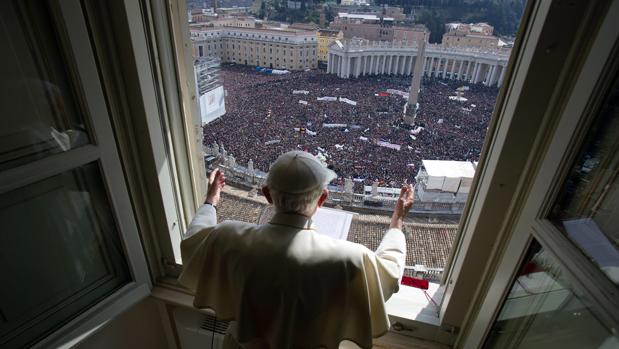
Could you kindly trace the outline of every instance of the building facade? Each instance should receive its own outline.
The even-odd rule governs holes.
[[[398,26],[394,25],[394,17],[379,16],[372,14],[358,14],[340,13],[329,26],[330,29],[342,31],[344,38],[348,39],[359,38],[375,41],[417,41],[423,39],[424,34],[428,30],[422,25],[418,25],[410,27]]]
[[[281,29],[243,28],[230,27],[204,27],[199,29],[195,28],[190,32],[192,41],[194,57],[219,57],[223,63],[234,63],[255,66],[260,66],[278,69],[296,70],[313,69],[317,68],[317,38],[316,31]]]
[[[364,40],[345,40],[339,41],[329,47],[327,72],[343,78],[357,77],[367,75],[399,75],[408,76],[412,74],[413,69],[418,52],[417,44],[408,42],[380,42]],[[423,69],[424,76],[460,80],[472,83],[482,83],[487,86],[500,86],[503,81],[509,57],[509,52],[499,51],[488,51],[477,49],[468,49],[457,47],[447,48],[440,45],[427,44]]]
[[[416,179],[415,190],[415,203],[413,209],[417,212],[426,212],[461,213],[467,200],[471,187],[475,171],[475,167],[473,163],[465,161],[422,160],[422,167],[415,178]]]
[[[218,58],[214,57],[205,57],[194,60],[194,72],[195,76],[198,107],[202,124],[209,123],[225,114],[225,94],[223,89],[223,85],[219,77],[220,62]]]
[[[229,16],[225,17],[220,17],[216,19],[208,21],[208,24],[217,27],[228,27],[251,28],[255,28],[257,21],[254,17],[244,16]]]
[[[500,42],[499,38],[493,35],[493,27],[485,23],[470,24],[458,23],[449,23],[445,25],[446,31],[442,38],[442,45],[448,47],[462,47],[486,49],[498,49]]]
[[[341,31],[329,29],[321,29],[317,31],[317,60],[320,62],[327,62],[328,58],[328,52],[329,46],[337,40],[343,39],[343,34]]]

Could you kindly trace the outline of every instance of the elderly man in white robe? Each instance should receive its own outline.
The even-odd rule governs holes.
[[[390,226],[376,251],[371,251],[365,246],[347,241],[337,240],[316,232],[312,225],[312,215],[328,200],[327,184],[337,176],[311,154],[299,151],[291,151],[282,155],[273,163],[262,191],[268,202],[274,205],[276,213],[268,224],[259,225],[236,221],[216,222],[216,209],[225,180],[224,174],[216,169],[211,175],[206,200],[191,223],[181,246],[183,269],[179,281],[195,295],[194,306],[198,308],[211,308],[221,320],[235,320],[224,342],[226,348],[339,348],[341,341],[350,341],[363,348],[372,348],[372,338],[385,334],[390,325],[384,304],[397,289],[404,270],[406,247],[402,226],[404,218],[413,205],[413,186],[404,185],[393,213]]]

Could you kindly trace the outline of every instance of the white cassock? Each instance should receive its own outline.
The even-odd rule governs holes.
[[[398,229],[389,229],[375,253],[362,245],[346,241],[332,239],[313,230],[310,219],[302,215],[277,213],[268,224],[259,225],[229,220],[216,225],[216,211],[211,205],[204,205],[198,211],[190,225],[181,247],[183,271],[178,281],[195,294],[194,307],[214,309],[219,319],[235,321],[232,332],[226,336],[225,347],[256,348],[337,348],[342,340],[349,340],[364,348],[372,348],[372,338],[385,334],[390,325],[384,302],[397,290],[404,268],[406,249],[404,234]]]

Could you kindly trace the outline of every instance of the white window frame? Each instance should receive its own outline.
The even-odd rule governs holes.
[[[119,157],[115,136],[110,121],[110,115],[101,86],[101,81],[90,41],[88,29],[79,2],[75,1],[59,1],[50,3],[55,22],[65,28],[59,28],[58,32],[67,47],[61,48],[69,58],[67,68],[70,72],[69,76],[81,92],[82,101],[87,112],[84,118],[89,130],[89,144],[60,153],[47,156],[41,159],[0,172],[0,192],[5,192],[95,162],[99,165],[102,181],[105,187],[123,248],[127,264],[132,280],[93,306],[87,309],[54,332],[33,345],[33,348],[42,348],[71,346],[107,322],[149,295],[152,287],[151,279],[133,213],[133,208],[126,184],[121,161]]]
[[[134,40],[143,42],[145,38],[151,37],[150,45],[144,45],[142,54],[150,60],[155,75],[148,81],[157,88],[153,96],[162,106],[157,114],[158,120],[149,120],[153,123],[160,122],[164,140],[161,144],[153,142],[153,148],[157,147],[169,157],[168,167],[170,172],[170,178],[160,179],[161,185],[173,188],[163,196],[163,201],[170,211],[175,207],[176,216],[173,224],[175,229],[170,230],[168,237],[171,241],[171,247],[167,243],[165,236],[162,240],[166,250],[162,250],[168,271],[173,270],[181,263],[180,254],[180,245],[181,237],[193,216],[204,200],[207,180],[203,157],[200,113],[195,102],[197,98],[192,61],[192,45],[188,34],[177,48],[174,39],[171,35],[174,22],[170,23],[166,6],[160,1],[144,1],[141,16],[150,16],[157,24],[143,30]],[[130,16],[138,16],[137,5],[131,8]],[[185,33],[189,33],[188,23],[184,21],[182,29]],[[175,54],[176,50],[182,50],[183,56],[178,58]],[[170,7],[171,13],[177,13],[181,17],[185,17]]]
[[[530,71],[542,30],[552,3],[548,1],[530,1],[527,5],[518,35],[519,40],[514,46],[501,89],[496,103],[494,112],[469,196],[460,222],[459,233],[452,248],[452,252],[442,282],[445,286],[445,292],[440,311],[441,322],[457,328],[463,325],[468,312],[473,305],[471,300],[481,288],[482,276],[490,266],[487,261],[495,253],[501,230],[506,228],[512,209],[512,202],[517,195],[521,171],[526,159],[522,159],[523,151],[530,139],[512,139],[508,142],[507,137],[518,123],[530,126],[516,117],[527,107],[522,105],[530,102],[532,92],[525,90],[529,81],[534,80],[539,71]],[[521,160],[517,164],[514,159]],[[539,110],[536,115],[544,112]]]
[[[529,139],[506,142],[506,137],[515,135],[514,126],[523,122],[514,117],[520,113],[541,108],[531,104],[535,92],[522,90],[540,77],[534,77],[539,67],[532,64],[533,60],[540,57],[539,46],[552,43],[539,41],[549,12],[554,2],[537,0],[529,2],[520,28],[519,41],[514,48],[506,76],[497,101],[493,123],[490,128],[470,198],[460,228],[461,233],[455,244],[444,281],[445,297],[441,305],[440,318],[446,332],[452,334],[460,328],[471,315],[477,304],[471,301],[477,295],[484,293],[489,286],[482,276],[494,269],[489,261],[496,257],[503,247],[500,243],[514,223],[514,217],[519,212],[523,185],[518,174],[527,159],[521,159],[517,164],[510,166],[507,162],[510,155],[521,155],[527,152],[513,146],[522,145],[524,149],[530,149]],[[162,195],[180,204],[178,228],[184,229],[200,202],[197,198],[204,192],[204,187],[199,187],[203,167],[194,166],[192,171],[185,171],[190,166],[181,166],[183,162],[187,165],[196,159],[189,152],[200,136],[194,119],[186,116],[197,115],[195,104],[195,84],[191,62],[191,43],[188,36],[184,2],[171,0],[172,6],[165,6],[162,0],[144,0],[145,7],[142,12],[133,5],[132,18],[153,19],[153,32],[136,35],[135,40],[142,56],[156,61],[157,73],[166,78],[160,80],[152,79],[153,85],[163,86],[159,98],[169,105],[164,125],[176,125],[177,133],[169,132],[171,138],[159,145],[158,139],[153,139],[152,148],[162,147],[179,159],[193,159],[172,164],[172,178],[158,180],[178,189]],[[157,284],[163,287],[174,287],[174,271],[178,272],[178,266],[170,262],[175,260],[170,239],[180,239],[180,232],[166,233],[158,238],[162,247],[159,255],[170,264],[167,282]],[[150,52],[143,42],[145,37],[154,38],[150,43],[157,49]],[[479,254],[472,247],[489,246],[485,253]],[[466,281],[472,273],[479,274],[474,278],[480,283]],[[411,322],[404,327],[414,328],[415,324]],[[486,239],[487,243],[480,245],[480,241]]]
[[[514,278],[531,241],[535,238],[562,268],[564,277],[589,300],[599,320],[610,329],[619,329],[619,290],[587,256],[550,222],[547,218],[579,152],[590,125],[599,111],[600,104],[604,101],[608,87],[619,74],[619,63],[611,61],[619,56],[619,29],[616,24],[619,19],[619,1],[613,1],[607,13],[584,13],[594,18],[604,17],[597,33],[568,96],[562,102],[561,108],[549,117],[556,121],[551,125],[545,141],[540,143],[538,152],[542,157],[531,185],[527,190],[527,197],[502,254],[498,260],[498,265],[476,315],[472,317],[465,336],[461,342],[463,348],[477,348],[481,347],[513,283]]]

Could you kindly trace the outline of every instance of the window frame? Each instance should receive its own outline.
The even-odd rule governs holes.
[[[583,39],[594,38],[584,56],[581,51],[576,53],[577,60],[581,60],[579,69],[565,72],[574,76],[567,95],[560,101],[560,105],[549,117],[551,121],[545,142],[541,142],[537,151],[540,158],[519,217],[502,253],[497,259],[497,269],[488,282],[487,292],[480,303],[478,313],[471,317],[466,336],[462,338],[462,347],[473,348],[481,347],[510,289],[525,252],[533,239],[537,240],[562,268],[565,277],[569,279],[575,289],[583,293],[591,302],[599,318],[605,325],[615,329],[619,328],[619,290],[587,256],[548,220],[548,216],[565,180],[569,174],[591,124],[595,118],[607,94],[608,88],[615,78],[619,78],[619,33],[616,24],[619,19],[619,2],[613,1],[606,12],[603,5],[589,7],[582,17],[589,20],[589,25],[583,24],[589,31]],[[595,19],[603,17],[598,33]]]
[[[0,192],[4,192],[17,188],[93,163],[98,165],[109,204],[118,230],[119,238],[132,280],[108,295],[102,300],[78,314],[59,328],[32,345],[32,348],[41,348],[71,346],[90,334],[94,328],[99,328],[109,320],[140,301],[150,294],[152,284],[147,263],[138,232],[138,227],[133,214],[132,202],[124,179],[123,168],[110,119],[110,111],[105,100],[97,64],[96,56],[90,41],[88,28],[81,4],[75,1],[58,1],[50,3],[53,20],[58,26],[58,34],[62,43],[60,49],[66,56],[67,69],[72,83],[76,84],[79,94],[76,98],[83,104],[85,114],[84,121],[89,133],[89,143],[74,149],[50,155],[0,172]]]
[[[506,228],[502,222],[509,219],[512,202],[518,193],[517,188],[519,183],[518,166],[526,161],[522,157],[523,149],[530,140],[516,139],[511,138],[508,143],[507,136],[514,132],[509,130],[520,122],[526,128],[532,127],[514,117],[522,101],[527,98],[524,84],[533,79],[530,71],[538,42],[551,5],[551,1],[528,1],[517,37],[497,100],[491,123],[488,129],[485,142],[467,202],[464,208],[457,235],[441,283],[445,288],[445,293],[442,301],[439,315],[442,323],[449,327],[460,328],[473,305],[471,301],[482,286],[476,286],[489,266],[487,262],[497,251],[496,242],[500,240],[500,235],[496,232]],[[511,164],[514,158],[520,159],[520,164]],[[500,196],[495,188],[501,188]]]
[[[518,34],[518,41],[513,50],[488,133],[471,192],[460,225],[459,233],[450,257],[442,283],[446,290],[440,311],[440,317],[444,332],[455,334],[461,329],[479,304],[469,300],[479,298],[490,286],[487,279],[481,276],[494,270],[491,261],[503,252],[504,245],[502,241],[506,238],[522,203],[526,181],[517,175],[521,165],[528,165],[526,156],[533,143],[528,139],[514,139],[521,127],[533,127],[530,120],[521,121],[514,118],[516,113],[532,109],[531,102],[534,92],[522,90],[541,78],[532,76],[540,71],[540,66],[533,66],[532,61],[544,55],[542,45],[550,45],[549,38],[541,42],[548,15],[554,2],[537,0],[528,2]],[[187,154],[194,125],[186,120],[185,115],[196,115],[195,100],[195,83],[192,72],[189,36],[183,34],[187,29],[184,1],[169,0],[172,6],[164,6],[165,0],[143,0],[146,16],[152,16],[143,20],[156,29],[150,33],[151,45],[158,45],[154,59],[159,60],[159,69],[168,76],[165,91],[160,97],[179,110],[167,114],[170,124],[183,125],[177,129],[185,131],[171,135],[173,141],[186,145],[167,148],[180,158],[192,156]],[[159,279],[158,286],[183,292],[174,282],[181,266],[168,264],[167,274]],[[159,255],[170,263],[170,251],[169,232],[156,237],[164,248]],[[183,206],[184,226],[191,218],[198,202]],[[186,178],[192,174],[183,173],[187,167],[177,165],[174,171]],[[179,186],[184,187],[196,181],[199,175],[189,180],[179,180]],[[508,158],[515,154],[519,161],[517,164],[507,165]],[[161,54],[163,47],[175,47],[171,54]],[[489,247],[481,254],[470,246]],[[492,216],[492,228],[485,225]],[[472,274],[479,283],[469,281]],[[193,193],[195,201],[197,188],[194,184]],[[551,91],[547,85],[543,85],[549,95]],[[153,148],[161,145],[153,142]],[[179,47],[186,47],[180,51],[175,49]],[[184,200],[176,195],[175,200]],[[414,329],[414,322],[408,322]],[[154,85],[162,82],[154,80]],[[407,330],[399,332],[407,335]],[[489,241],[480,245],[484,239]],[[187,193],[187,189],[178,191]]]

